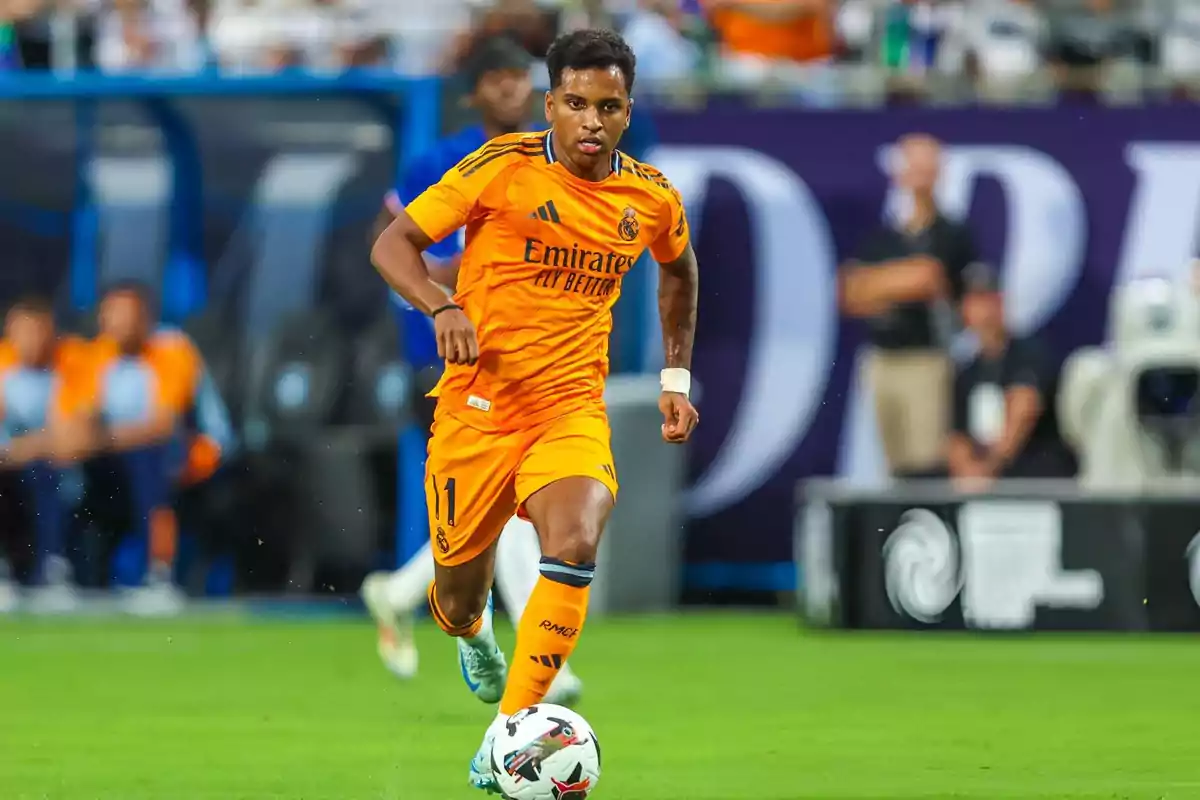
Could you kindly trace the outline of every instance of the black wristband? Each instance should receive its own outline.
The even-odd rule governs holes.
[[[455,310],[462,310],[460,305],[455,304],[447,304],[431,311],[430,318],[436,318],[437,315],[443,312],[454,309]]]

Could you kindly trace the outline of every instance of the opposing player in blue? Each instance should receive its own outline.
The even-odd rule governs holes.
[[[526,129],[531,116],[533,88],[530,77],[531,58],[523,48],[505,36],[484,40],[468,57],[466,71],[472,87],[467,99],[478,112],[483,124],[469,127],[445,139],[413,162],[398,190],[389,197],[378,224],[379,231],[390,223],[395,212],[407,205],[466,157],[495,137]],[[427,603],[427,591],[434,578],[434,560],[428,543],[397,571],[372,573],[363,583],[361,594],[378,627],[378,652],[387,669],[405,680],[416,676],[419,656],[413,636],[413,614]],[[496,586],[512,619],[520,618],[538,579],[541,553],[536,532],[530,522],[512,517],[500,537],[496,557]],[[416,370],[440,365],[431,319],[393,293],[392,304]],[[431,277],[451,292],[456,283],[465,232],[461,230],[425,251]],[[484,702],[497,703],[505,687],[488,680],[488,665],[476,664],[477,652],[468,648],[461,655],[463,676],[474,693]],[[583,684],[565,664],[547,694],[548,702],[567,706],[579,701]]]

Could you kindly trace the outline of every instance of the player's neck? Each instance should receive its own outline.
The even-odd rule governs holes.
[[[554,153],[555,161],[562,164],[572,175],[590,182],[600,182],[607,178],[612,172],[612,160],[611,156],[597,163],[595,167],[588,169],[582,168],[565,156],[552,132],[550,136],[551,147]]]

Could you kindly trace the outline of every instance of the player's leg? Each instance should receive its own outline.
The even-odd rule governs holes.
[[[524,504],[538,531],[544,554],[540,560],[540,573],[524,614],[520,617],[512,670],[501,702],[499,714],[489,727],[471,763],[470,784],[491,794],[498,791],[491,760],[492,746],[508,716],[525,707],[541,702],[576,645],[586,614],[590,586],[600,534],[613,507],[616,487],[593,477],[570,475],[552,481],[531,495]]]
[[[506,715],[541,701],[550,685],[575,648],[584,622],[600,537],[613,508],[617,491],[607,420],[602,413],[590,411],[569,415],[553,422],[528,451],[517,471],[517,493],[538,533],[542,550],[538,580],[519,624],[513,670],[500,706]]]
[[[176,614],[184,607],[184,594],[174,583],[172,575],[178,544],[178,524],[172,504],[172,487],[171,452],[167,447],[158,446],[122,453],[115,458],[116,468],[123,473],[128,491],[127,499],[131,507],[134,530],[147,545],[148,565],[144,578],[144,585],[131,591],[127,598],[127,610],[136,615],[155,616]]]
[[[540,575],[524,615],[519,624],[513,667],[501,705],[501,713],[508,715],[542,701],[553,681],[575,648],[585,621],[599,540],[613,507],[614,497],[608,486],[593,477],[572,476],[559,479],[536,492],[524,504],[539,533],[544,554],[540,560]]]
[[[68,510],[60,494],[61,472],[50,465],[38,464],[24,470],[19,478],[32,504],[37,552],[36,588],[31,594],[31,609],[39,613],[69,613],[78,607],[78,597],[74,587],[72,568],[66,556],[68,517]]]
[[[508,716],[520,709],[540,702],[573,650],[584,621],[599,538],[613,507],[617,486],[609,444],[610,436],[607,421],[602,413],[582,412],[560,418],[535,433],[517,468],[516,492],[539,535],[542,553],[537,581],[518,623],[517,645],[499,714],[487,730],[472,762],[470,780],[473,786],[491,792],[498,791],[491,769],[491,749],[495,738]]]
[[[515,466],[523,451],[516,435],[484,434],[445,414],[439,414],[432,427],[425,485],[433,555],[435,562],[434,581],[429,587],[428,596],[431,615],[438,626],[457,640],[462,675],[471,691],[484,702],[498,702],[507,676],[507,665],[492,632],[490,593],[492,585],[496,542],[505,523],[516,511]]]
[[[539,564],[542,553],[536,530],[531,523],[519,517],[513,517],[506,525],[499,540],[496,558],[496,587],[515,626],[523,616],[525,609],[539,577]],[[546,695],[547,702],[570,707],[579,701],[583,689],[582,682],[565,662]]]
[[[364,581],[360,593],[378,628],[378,650],[380,657],[389,671],[403,679],[415,677],[418,670],[419,658],[414,635],[414,614],[419,607],[427,602],[428,588],[434,579],[434,562],[430,544],[426,544],[397,571],[371,573]]]

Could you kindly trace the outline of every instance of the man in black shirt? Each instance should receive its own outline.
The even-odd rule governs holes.
[[[962,307],[964,320],[976,341],[977,353],[955,376],[953,426],[947,449],[951,477],[980,487],[997,478],[1069,477],[1075,473],[1074,461],[1060,437],[1055,412],[1057,373],[1039,342],[1033,338],[1011,337],[1005,326],[1002,294],[994,270],[980,262],[967,269]]]
[[[903,138],[897,146],[898,161],[893,178],[899,203],[885,224],[864,240],[857,258],[840,269],[840,301],[843,314],[866,320],[871,348],[863,360],[863,380],[872,393],[886,460],[892,474],[913,476],[934,473],[944,469],[944,443],[950,416],[950,396],[953,368],[947,351],[956,327],[955,301],[961,296],[961,272],[976,259],[972,237],[967,227],[940,214],[933,196],[940,168],[940,145],[930,136],[918,134]]]

